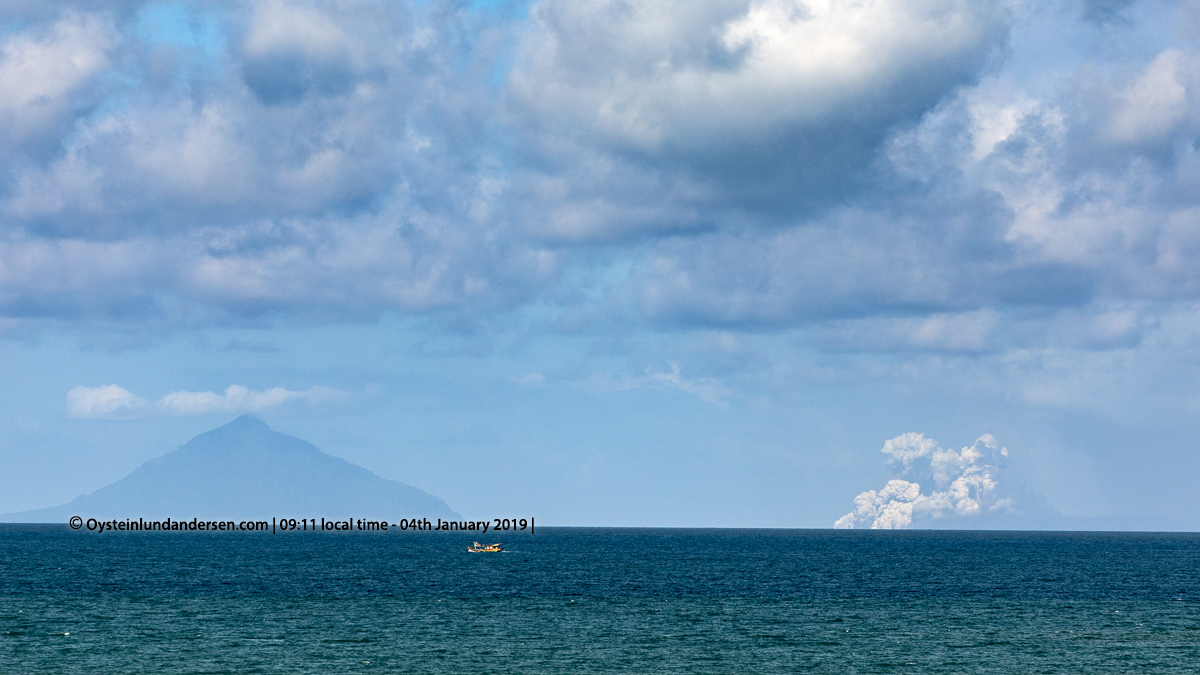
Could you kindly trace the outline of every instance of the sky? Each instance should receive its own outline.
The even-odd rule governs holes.
[[[467,517],[533,516],[546,525],[780,527],[1034,527],[1200,530],[1200,3],[1130,0],[734,0],[179,2],[10,0],[0,10],[0,513],[61,505],[246,412],[378,474],[431,491]]]

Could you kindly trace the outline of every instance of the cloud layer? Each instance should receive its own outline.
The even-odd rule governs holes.
[[[909,432],[887,441],[881,451],[888,457],[886,461],[895,475],[882,489],[865,491],[854,498],[855,509],[835,521],[834,528],[903,529],[936,519],[977,516],[988,513],[1016,513],[1019,505],[1000,485],[1003,469],[1007,466],[1009,453],[989,434],[982,435],[974,444],[958,451],[940,448],[935,440],[925,438],[923,434]]]
[[[534,6],[506,92],[507,111],[539,159],[552,169],[522,176],[540,214],[528,214],[527,224],[544,237],[572,240],[602,239],[709,226],[714,218],[791,219],[844,197],[892,127],[916,120],[959,86],[976,79],[985,62],[997,53],[1007,32],[1006,16],[998,3],[937,0],[916,3],[899,0],[797,2],[793,0],[695,2],[664,0],[656,2],[540,2]],[[554,203],[535,198],[553,193]]]
[[[305,391],[294,391],[281,387],[255,391],[241,385],[230,385],[224,393],[179,391],[168,393],[155,402],[142,398],[115,384],[94,387],[76,386],[67,393],[68,417],[82,419],[119,419],[157,415],[176,416],[197,416],[215,414],[233,414],[247,412],[260,412],[279,407],[291,401],[305,401],[311,404],[338,403],[346,398],[346,392],[316,385]]]
[[[50,329],[106,333],[165,332],[217,326],[369,321],[390,313],[433,317],[464,330],[535,307],[547,330],[653,329],[794,330],[806,344],[828,350],[979,353],[1032,348],[1122,349],[1141,344],[1164,317],[1200,301],[1200,45],[1190,4],[1130,3],[1100,11],[1091,5],[949,0],[763,0],[536,2],[517,15],[457,3],[229,2],[207,4],[115,2],[7,6],[0,16],[0,330],[13,337]]]

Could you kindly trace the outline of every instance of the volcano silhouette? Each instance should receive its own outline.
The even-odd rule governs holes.
[[[239,520],[269,518],[384,519],[442,517],[458,517],[444,501],[417,488],[378,476],[364,468],[328,454],[304,440],[274,431],[254,415],[243,415],[226,425],[199,435],[174,451],[147,462],[118,481],[61,506],[1,515],[0,522],[64,522],[71,516],[102,519],[153,518]]]

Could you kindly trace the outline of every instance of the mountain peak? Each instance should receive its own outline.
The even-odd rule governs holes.
[[[267,424],[253,414],[243,414],[219,429],[241,430],[242,429],[271,430]]]
[[[307,441],[275,431],[257,417],[247,414],[211,431],[200,434],[176,450],[149,461],[120,480],[62,506],[4,516],[14,522],[54,522],[71,516],[113,518],[161,517],[239,519],[286,515],[306,518],[348,513],[390,518],[426,516],[452,517],[456,515],[441,499],[408,485],[379,477],[367,469],[325,453]]]
[[[254,442],[253,439],[265,440],[268,436],[285,436],[270,428],[265,422],[251,414],[245,414],[224,425],[203,433],[190,440],[184,447],[199,447],[203,446],[229,449],[234,446],[239,446]]]

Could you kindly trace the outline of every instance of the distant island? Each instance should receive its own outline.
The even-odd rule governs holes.
[[[244,415],[225,425],[197,436],[183,446],[146,463],[118,481],[60,506],[0,515],[0,523],[64,522],[72,516],[102,519],[151,518],[243,520],[253,518],[368,518],[389,519],[428,517],[459,518],[443,500],[414,487],[383,478],[362,467],[327,454],[304,440],[277,432],[253,415]]]

